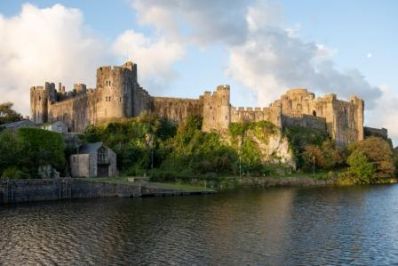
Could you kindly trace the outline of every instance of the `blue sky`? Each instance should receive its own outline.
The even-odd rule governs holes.
[[[289,87],[306,87],[319,95],[335,91],[343,99],[355,94],[364,98],[367,104],[367,124],[378,127],[387,127],[394,138],[398,138],[398,127],[395,122],[398,112],[395,107],[395,101],[398,97],[398,52],[396,48],[398,23],[398,1],[342,1],[289,0],[275,1],[247,0],[241,1],[118,0],[108,1],[84,0],[56,1],[48,0],[36,1],[2,0],[0,4],[0,36],[5,44],[0,45],[0,90],[4,100],[15,102],[17,109],[29,113],[28,95],[21,97],[30,86],[48,79],[56,82],[63,81],[70,87],[73,82],[85,82],[94,87],[95,69],[99,64],[120,64],[129,58],[138,63],[141,84],[153,95],[167,95],[185,97],[196,97],[204,91],[226,83],[231,84],[232,104],[238,106],[266,106]],[[27,77],[21,77],[20,73],[30,71]],[[20,35],[11,32],[19,31]]]

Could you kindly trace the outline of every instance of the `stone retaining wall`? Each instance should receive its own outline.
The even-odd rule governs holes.
[[[141,186],[138,185],[114,184],[99,182],[92,182],[82,179],[60,178],[58,179],[42,179],[20,180],[4,180],[0,181],[0,204],[38,201],[85,198],[114,197],[141,197]]]

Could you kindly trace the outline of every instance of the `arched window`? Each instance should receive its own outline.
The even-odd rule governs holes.
[[[317,115],[315,109],[312,113],[314,117],[315,116]]]
[[[98,163],[100,164],[108,162],[107,161],[107,151],[105,147],[102,147],[98,149],[98,156],[97,154],[98,158],[96,159],[98,159]]]

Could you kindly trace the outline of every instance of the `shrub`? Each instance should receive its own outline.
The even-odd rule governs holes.
[[[1,176],[1,178],[18,179],[26,179],[30,177],[29,174],[24,171],[23,171],[18,168],[14,166],[11,166],[4,170]]]

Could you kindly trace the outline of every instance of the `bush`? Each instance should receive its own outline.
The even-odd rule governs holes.
[[[26,179],[30,178],[29,174],[24,171],[21,170],[14,166],[11,166],[4,170],[1,176],[1,178],[18,179]]]

